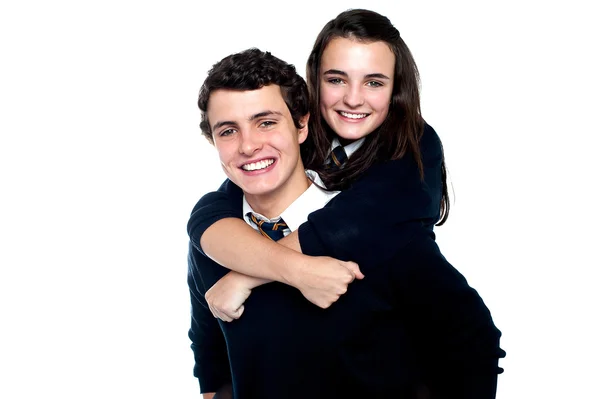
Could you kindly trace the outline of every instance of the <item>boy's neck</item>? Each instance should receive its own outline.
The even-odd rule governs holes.
[[[295,201],[309,188],[312,182],[302,170],[302,175],[295,178],[293,184],[289,184],[284,188],[272,192],[264,195],[252,195],[246,194],[246,199],[248,203],[254,211],[270,219],[278,217]]]

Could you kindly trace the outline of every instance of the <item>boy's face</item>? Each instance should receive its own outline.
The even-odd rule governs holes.
[[[210,94],[207,110],[207,115],[211,128],[214,144],[218,152],[223,169],[230,180],[242,189],[253,207],[250,199],[270,198],[281,200],[289,199],[291,204],[306,188],[306,177],[300,155],[299,145],[306,139],[308,114],[301,122],[304,127],[300,129],[295,127],[292,117],[277,85],[269,85],[257,90],[243,91],[220,89]]]

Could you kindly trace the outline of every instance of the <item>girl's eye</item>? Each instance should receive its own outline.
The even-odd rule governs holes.
[[[328,82],[329,83],[337,85],[342,83],[342,80],[339,78],[332,78],[327,80]]]
[[[371,81],[367,82],[367,84],[370,88],[371,87],[376,88],[374,87],[379,87],[383,86],[383,84],[377,81]]]

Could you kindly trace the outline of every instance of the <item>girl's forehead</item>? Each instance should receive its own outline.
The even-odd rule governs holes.
[[[394,72],[395,57],[388,44],[382,41],[367,42],[349,38],[336,37],[329,42],[325,49],[321,58],[321,71],[324,73],[331,69],[347,72],[378,73],[388,74]]]

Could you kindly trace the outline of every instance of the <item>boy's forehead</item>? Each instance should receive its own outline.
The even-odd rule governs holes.
[[[274,111],[279,111],[283,113],[287,108],[280,89],[278,85],[270,85],[254,90],[243,90],[221,89],[213,91],[210,95],[207,108],[207,112],[210,119],[220,119],[225,117],[228,119],[245,119],[265,109],[270,109]]]

